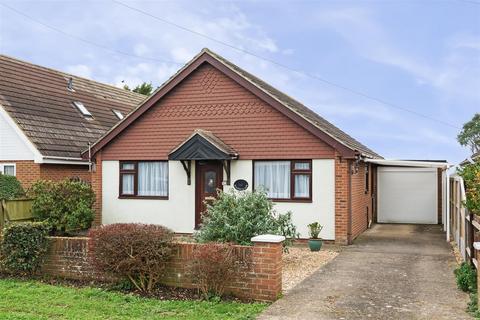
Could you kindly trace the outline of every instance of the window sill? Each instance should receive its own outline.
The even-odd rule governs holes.
[[[167,196],[133,196],[121,195],[117,197],[119,198],[117,199],[133,199],[152,200],[167,200],[170,198]]]
[[[282,202],[299,203],[312,203],[312,199],[268,199],[271,200],[273,202]]]

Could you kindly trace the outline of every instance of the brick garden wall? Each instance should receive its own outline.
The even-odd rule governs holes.
[[[228,285],[227,291],[240,298],[262,301],[275,301],[282,292],[282,254],[283,250],[282,243],[273,243],[255,242],[253,246],[235,246],[239,253],[249,261],[249,266],[240,272],[236,278]],[[95,271],[90,263],[90,255],[88,245],[89,238],[50,237],[50,246],[42,272],[49,275],[68,279],[83,280],[91,280],[112,281],[103,275]],[[191,262],[194,248],[202,244],[186,243],[176,243],[176,253],[168,264],[165,278],[161,282],[167,285],[194,289],[195,285],[189,275],[188,269]]]

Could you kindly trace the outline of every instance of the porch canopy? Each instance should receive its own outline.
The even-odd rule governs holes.
[[[168,157],[169,160],[180,160],[187,174],[187,184],[191,184],[191,160],[213,160],[222,161],[225,170],[227,174],[227,184],[230,184],[230,160],[238,159],[239,155],[234,149],[225,143],[211,132],[201,129],[196,129],[187,139],[171,151]]]

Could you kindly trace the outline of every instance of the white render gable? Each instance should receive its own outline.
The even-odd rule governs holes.
[[[4,109],[0,105],[0,160],[36,160],[36,162],[41,161],[41,155],[16,124]]]

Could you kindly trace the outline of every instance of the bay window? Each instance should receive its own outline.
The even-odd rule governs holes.
[[[151,198],[168,199],[168,161],[120,161],[120,198]]]
[[[311,160],[287,160],[285,161],[254,161],[254,189],[260,190],[264,190],[272,200],[283,201],[311,201],[312,171],[312,164]]]

